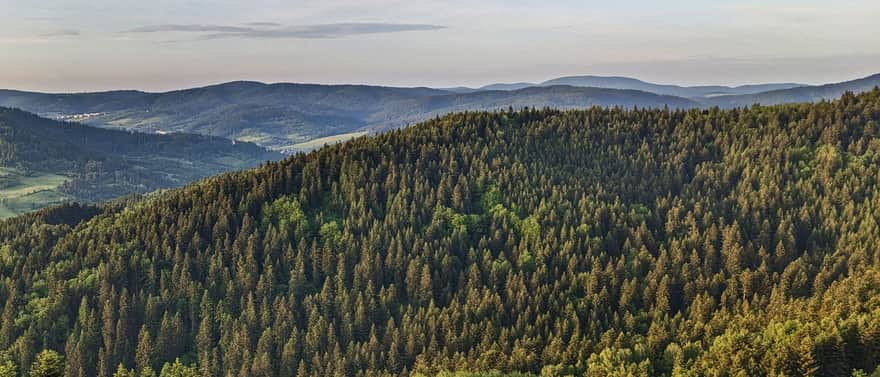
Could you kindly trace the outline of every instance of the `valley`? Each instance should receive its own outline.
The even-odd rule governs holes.
[[[232,82],[211,86],[160,93],[130,91],[66,94],[37,93],[0,89],[0,106],[14,107],[53,118],[76,120],[92,126],[154,134],[177,132],[207,135],[254,143],[275,151],[301,151],[322,143],[308,144],[320,138],[343,139],[351,133],[374,133],[402,127],[454,112],[548,107],[562,109],[581,109],[593,106],[631,108],[636,107],[705,108],[717,106],[723,108],[750,106],[757,103],[770,104],[809,102],[836,98],[847,91],[864,92],[880,84],[880,74],[841,83],[813,86],[794,84],[763,84],[734,87],[661,85],[623,77],[578,76],[558,78],[539,84],[491,85],[478,89],[458,88],[454,89],[402,88],[360,85],[270,84],[255,82]]]
[[[157,190],[182,186],[195,180],[228,171],[250,168],[264,162],[281,158],[280,154],[269,152],[251,143],[235,143],[225,139],[183,134],[151,135],[90,127],[75,123],[54,121],[18,110],[0,108],[0,218],[6,218],[37,209],[70,201],[89,203],[101,202],[132,194],[143,194]]]

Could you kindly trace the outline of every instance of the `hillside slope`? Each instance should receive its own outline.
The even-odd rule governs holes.
[[[318,138],[361,131],[374,131],[400,127],[451,112],[469,110],[495,110],[510,107],[588,107],[592,105],[655,107],[694,107],[696,103],[684,99],[637,92],[594,89],[531,88],[519,91],[484,91],[473,93],[460,93],[424,88],[396,88],[353,85],[267,84],[251,82],[233,82],[219,85],[164,93],[121,92],[71,94],[48,94],[0,90],[0,105],[20,108],[50,117],[78,120],[94,126],[132,130],[149,133],[166,132],[181,132],[202,134],[253,142],[268,147],[277,149]]]
[[[148,374],[179,359],[178,369],[192,368],[204,375],[292,376],[333,375],[392,376],[452,370],[520,372],[547,375],[798,375],[835,376],[874,371],[880,362],[880,126],[880,89],[833,102],[730,110],[634,110],[594,108],[582,111],[534,111],[454,114],[412,127],[325,148],[252,170],[222,175],[138,202],[101,208],[60,207],[0,223],[0,350],[5,350],[10,364],[26,371],[41,348],[62,352],[70,374],[108,375],[118,367]]]
[[[201,134],[255,142],[265,146],[277,146],[306,141],[314,138],[349,132],[365,126],[368,115],[397,108],[397,103],[412,101],[425,96],[447,93],[439,90],[415,88],[391,88],[348,85],[333,86],[302,84],[277,84],[269,85],[253,82],[232,82],[213,86],[161,93],[119,92],[68,94],[50,94],[13,91],[0,91],[0,104],[59,118],[72,117],[94,126],[132,130],[148,133],[180,132]]]
[[[0,106],[14,107],[56,119],[80,121],[98,127],[153,133],[181,132],[215,136],[249,142],[280,151],[295,152],[316,139],[343,140],[350,136],[402,127],[452,112],[492,110],[529,107],[567,109],[601,106],[686,108],[719,106],[725,108],[748,106],[756,103],[771,104],[811,102],[836,98],[848,91],[859,93],[880,85],[880,75],[820,87],[789,83],[734,86],[686,86],[655,84],[627,77],[579,76],[564,77],[537,84],[522,83],[490,85],[479,89],[461,88],[438,89],[422,88],[400,88],[362,85],[266,84],[255,82],[233,82],[210,86],[162,93],[132,91],[62,94],[37,93],[0,89]]]
[[[196,135],[175,134],[163,135],[150,135],[101,129],[73,123],[53,121],[18,110],[0,108],[0,183],[0,197],[3,201],[0,218],[65,200],[73,200],[90,202],[108,199],[127,194],[148,192],[161,188],[177,187],[197,179],[231,170],[247,168],[280,156],[252,144],[240,143],[236,145],[225,139]]]
[[[453,112],[493,110],[528,107],[570,109],[598,106],[689,108],[719,106],[725,108],[748,106],[756,103],[771,104],[807,102],[836,98],[848,90],[857,93],[869,90],[880,83],[880,74],[866,78],[821,86],[806,86],[788,83],[735,86],[684,86],[655,84],[625,77],[581,76],[562,77],[539,84],[520,83],[491,85],[479,89],[459,88],[440,89],[420,88],[400,88],[362,85],[266,84],[255,82],[233,82],[210,86],[162,93],[123,91],[95,93],[55,94],[0,90],[0,105],[18,108],[52,118],[77,121],[99,127],[153,133],[181,132],[215,136],[249,142],[280,151],[295,152],[316,139],[343,140],[350,136],[402,127]]]
[[[640,91],[593,88],[583,88],[567,86],[557,86],[553,87],[533,87],[510,91],[484,91],[435,96],[424,98],[413,104],[411,109],[389,116],[382,114],[367,119],[379,129],[392,129],[419,122],[423,120],[456,112],[473,111],[489,111],[505,109],[540,108],[569,109],[580,109],[594,106],[609,107],[692,108],[700,106],[697,102],[678,97],[659,95]]]
[[[863,78],[837,83],[776,90],[746,95],[719,96],[703,101],[708,105],[715,105],[726,108],[747,106],[758,104],[771,105],[775,104],[813,102],[838,98],[846,92],[860,93],[871,90],[876,87],[880,86],[880,73]]]

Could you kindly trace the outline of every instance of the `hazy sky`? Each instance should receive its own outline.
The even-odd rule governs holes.
[[[131,88],[150,90],[163,90],[236,80],[336,83],[362,83],[408,86],[476,86],[492,82],[537,81],[570,74],[626,75],[657,82],[691,84],[737,84],[774,81],[814,83],[845,80],[880,72],[880,0],[795,1],[671,0],[664,1],[470,0],[292,0],[0,0],[0,87],[34,90],[67,91]]]

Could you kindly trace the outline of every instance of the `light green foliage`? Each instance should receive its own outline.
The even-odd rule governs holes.
[[[447,207],[439,206],[435,208],[432,218],[432,221],[429,227],[429,231],[438,232],[459,237],[465,237],[471,234],[478,234],[482,232],[483,218],[480,214],[466,214],[458,213]]]
[[[196,367],[182,364],[178,358],[172,363],[167,363],[163,366],[161,371],[158,377],[200,377],[201,375]]]
[[[649,352],[644,345],[639,343],[632,348],[606,348],[597,354],[590,355],[587,365],[586,377],[614,377],[647,376],[652,375],[652,367],[649,357]]]
[[[522,221],[521,226],[521,231],[524,237],[528,240],[536,241],[541,235],[541,228],[539,222],[535,216],[530,216]]]
[[[0,271],[12,267],[16,253],[14,253],[9,245],[0,245]]]
[[[154,370],[150,367],[146,367],[142,369],[141,369],[138,375],[140,377],[156,377],[156,374]]]
[[[433,375],[427,375],[419,373],[414,374],[413,377],[538,377],[533,374],[517,372],[506,373],[501,371],[493,370],[494,371],[478,372],[456,371],[442,371]]]
[[[452,226],[453,232],[466,233],[473,231],[478,231],[481,224],[481,218],[479,215],[471,214],[469,215],[456,213],[452,213],[450,222]]]
[[[496,204],[488,210],[488,215],[496,221],[502,222],[504,221],[508,222],[517,229],[525,240],[536,241],[541,235],[541,227],[536,215],[530,215],[523,219],[518,216],[515,211],[509,210],[501,204]]]
[[[484,212],[490,212],[494,208],[499,205],[501,205],[502,196],[499,188],[495,185],[490,185],[486,191],[481,195],[480,200],[480,205]]]
[[[322,240],[332,245],[337,243],[341,241],[341,230],[339,225],[336,220],[322,224],[319,230],[319,234]]]
[[[45,350],[37,354],[28,374],[29,377],[62,377],[64,374],[64,358],[58,353],[51,350]]]
[[[546,365],[541,369],[540,376],[543,377],[575,377],[582,376],[584,372],[583,368],[579,368],[575,366],[570,365],[556,364]]]
[[[0,362],[0,377],[18,377],[18,370],[17,366],[14,361],[10,359],[6,359],[5,361]]]
[[[494,218],[498,220],[507,219],[512,222],[517,227],[521,221],[517,215],[513,212],[509,210],[501,204],[496,204],[488,211],[490,215]]]
[[[816,148],[815,157],[815,161],[819,167],[825,170],[832,170],[842,167],[844,157],[836,146],[824,144]]]
[[[522,270],[528,272],[534,272],[536,269],[536,261],[534,256],[528,251],[523,251],[520,255],[517,262],[518,267]]]
[[[284,196],[269,203],[264,204],[262,210],[262,217],[260,222],[262,229],[266,229],[270,226],[274,226],[278,229],[298,226],[307,221],[305,214],[299,203],[294,197]]]
[[[137,373],[133,370],[125,368],[125,367],[121,362],[118,366],[116,371],[114,372],[113,377],[138,377]]]
[[[755,334],[743,329],[731,330],[727,333],[715,338],[708,352],[697,362],[697,368],[711,374],[717,374],[721,376],[743,376],[748,375],[749,371],[757,371],[762,369],[761,358],[767,350],[762,349],[762,340]]]

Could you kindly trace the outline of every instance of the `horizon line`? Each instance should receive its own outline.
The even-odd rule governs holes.
[[[620,75],[568,74],[556,76],[540,81],[533,82],[521,81],[499,82],[490,82],[478,86],[456,85],[431,86],[425,85],[399,85],[363,82],[348,82],[326,81],[322,82],[290,81],[265,81],[257,79],[235,79],[220,81],[208,81],[204,83],[161,90],[152,90],[132,88],[114,88],[90,90],[48,90],[17,88],[0,88],[0,90],[47,94],[80,94],[126,92],[139,92],[149,94],[161,94],[189,90],[206,88],[237,83],[251,83],[265,85],[282,85],[287,84],[296,85],[337,86],[356,86],[407,89],[425,89],[446,90],[457,89],[480,90],[493,90],[481,88],[492,85],[527,84],[531,86],[539,86],[548,81],[565,78],[580,77],[614,78],[639,80],[644,83],[656,85],[671,85],[686,88],[714,86],[719,86],[733,88],[754,85],[790,84],[802,86],[818,86],[842,83],[880,75],[880,70],[877,73],[862,75],[839,81],[805,82],[798,82],[781,80],[768,82],[751,82],[743,83],[713,84],[707,83],[693,84],[662,82],[649,81],[635,76]]]

